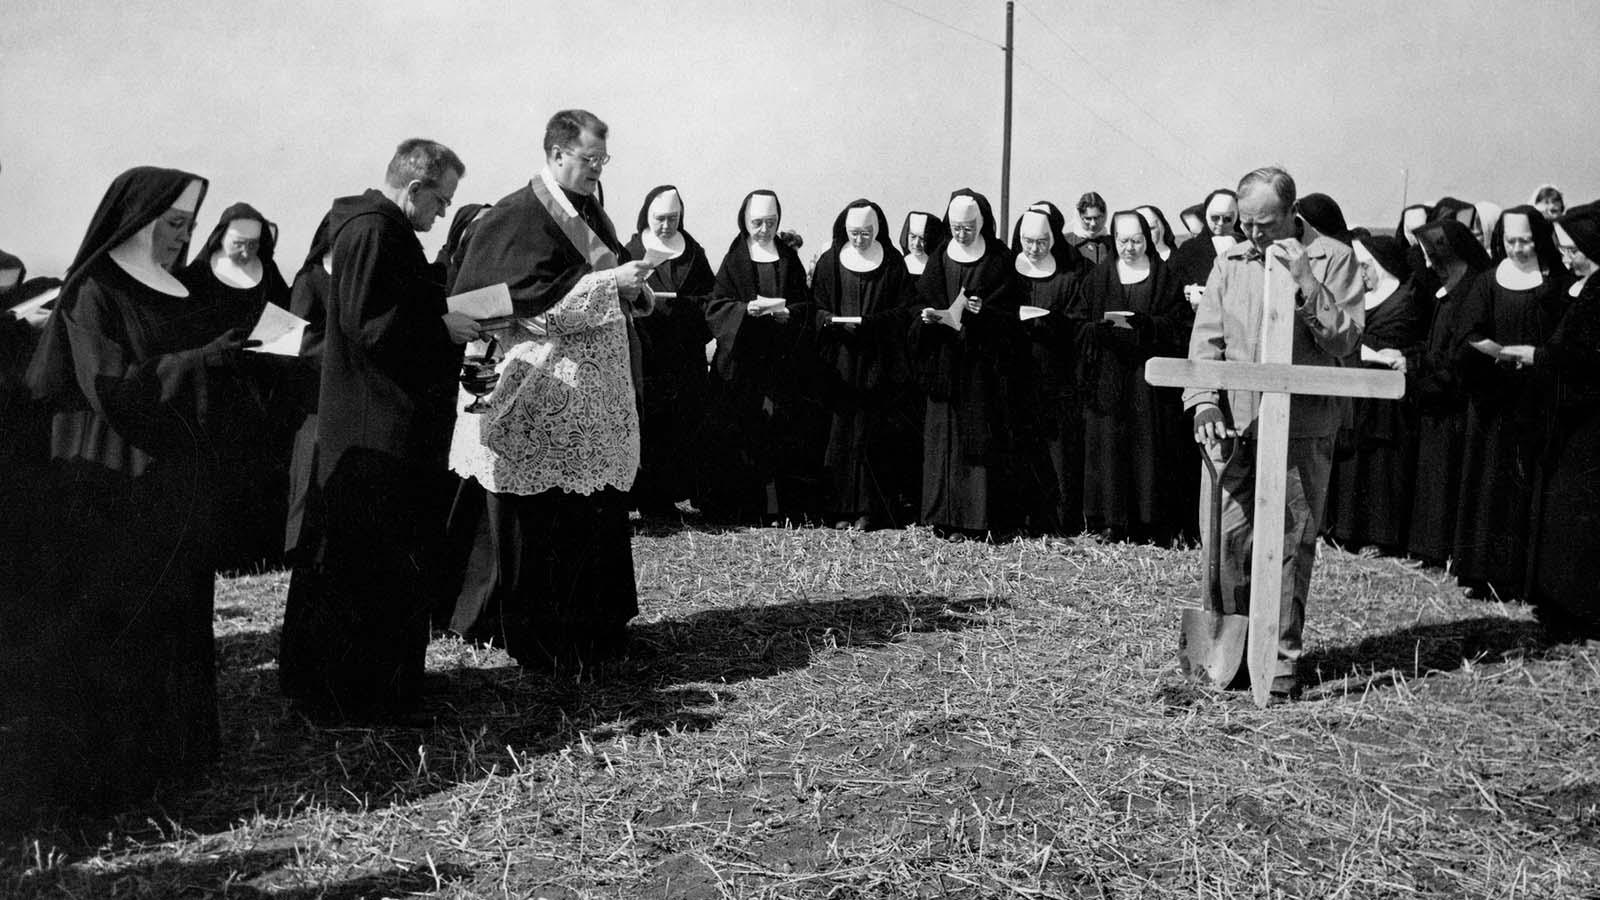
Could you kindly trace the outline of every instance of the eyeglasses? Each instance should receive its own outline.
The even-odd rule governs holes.
[[[612,158],[609,154],[597,156],[580,153],[571,148],[564,148],[566,152],[576,157],[591,168],[601,168],[608,164]]]

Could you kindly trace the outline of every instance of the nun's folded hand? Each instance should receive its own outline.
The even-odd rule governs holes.
[[[974,314],[981,313],[983,306],[983,302],[982,298],[976,295],[967,295],[967,309]]]

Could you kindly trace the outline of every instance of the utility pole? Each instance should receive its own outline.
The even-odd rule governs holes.
[[[997,234],[1006,235],[1010,226],[1009,209],[1012,127],[1013,40],[1014,0],[1007,0],[1006,5],[1004,97],[1004,109],[1000,209],[1000,216],[996,226]]]

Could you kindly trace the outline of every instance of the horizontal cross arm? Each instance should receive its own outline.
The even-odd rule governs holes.
[[[1147,382],[1154,386],[1244,390],[1259,392],[1392,399],[1403,396],[1405,388],[1404,375],[1398,371],[1376,369],[1170,358],[1156,357],[1147,361],[1145,375]]]

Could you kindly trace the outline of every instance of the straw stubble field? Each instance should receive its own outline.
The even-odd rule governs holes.
[[[287,577],[277,573],[220,582],[216,617],[226,749],[224,765],[197,790],[111,822],[56,821],[12,840],[0,887],[5,896],[302,898],[437,897],[659,898],[914,897],[1211,898],[1588,897],[1600,890],[1600,645],[1550,645],[1524,608],[1460,599],[1443,575],[1324,547],[1313,598],[1302,702],[1258,711],[1244,695],[1196,691],[1174,672],[1176,609],[1198,593],[1198,553],[1091,541],[945,542],[920,529],[866,533],[764,529],[732,532],[644,531],[635,542],[641,597],[637,657],[594,678],[560,681],[520,673],[503,653],[440,639],[430,648],[432,728],[315,728],[276,697],[273,651]]]

